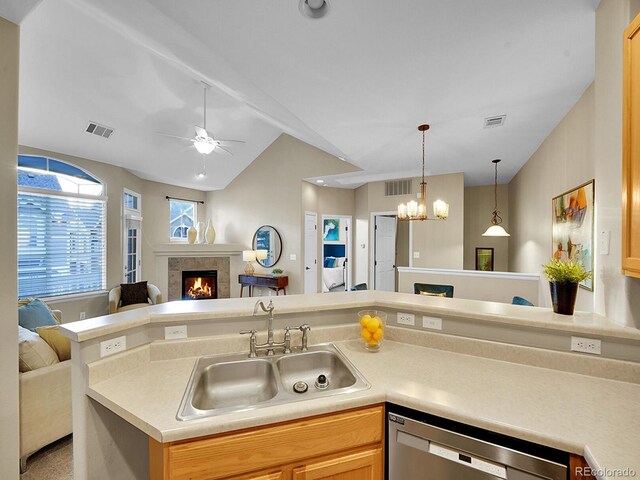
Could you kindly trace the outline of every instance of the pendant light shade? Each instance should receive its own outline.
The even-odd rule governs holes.
[[[418,130],[422,133],[422,174],[420,186],[420,202],[414,200],[410,201],[405,204],[398,205],[397,216],[398,220],[429,220],[427,215],[426,198],[425,163],[425,133],[430,127],[426,124],[418,126]],[[442,200],[436,200],[433,204],[433,209],[434,215],[437,219],[444,220],[448,217],[449,211],[449,205]]]
[[[498,170],[498,163],[502,160],[496,159],[491,161],[494,163],[495,172],[494,175],[494,210],[492,214],[491,226],[481,235],[483,236],[496,237],[508,237],[511,235],[501,226],[502,218],[498,209],[497,193],[498,177],[497,168]]]

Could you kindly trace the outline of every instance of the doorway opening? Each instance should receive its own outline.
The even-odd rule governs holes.
[[[322,239],[322,261],[321,265],[322,277],[322,291],[326,293],[331,292],[348,291],[351,287],[351,253],[352,231],[351,227],[352,217],[343,215],[322,215],[321,231]]]

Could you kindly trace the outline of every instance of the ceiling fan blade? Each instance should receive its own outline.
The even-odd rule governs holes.
[[[205,139],[209,137],[208,132],[204,129],[198,126],[194,126],[196,134],[196,136],[200,137]]]
[[[243,141],[237,140],[230,140],[214,139],[218,142],[229,143],[239,143],[243,144],[247,142]]]
[[[193,139],[175,135],[171,134],[164,133],[160,132],[154,132],[155,134],[168,137],[180,139],[182,140],[193,141]]]
[[[225,148],[218,144],[214,150],[214,152],[219,153],[221,153],[217,150],[221,150],[225,152],[229,155],[233,156],[233,153]]]

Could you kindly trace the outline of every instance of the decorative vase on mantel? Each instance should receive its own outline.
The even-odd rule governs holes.
[[[205,227],[206,229],[204,222],[198,222],[196,226],[197,232],[196,244],[203,244],[205,241]]]
[[[205,233],[205,240],[207,244],[212,245],[213,245],[215,241],[216,235],[215,229],[212,223],[211,219],[209,219],[207,225]]]
[[[190,226],[187,231],[187,239],[188,243],[192,245],[196,243],[197,235],[197,230],[194,226]]]

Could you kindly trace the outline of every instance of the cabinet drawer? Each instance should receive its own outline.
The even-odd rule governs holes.
[[[183,479],[217,479],[285,464],[342,451],[361,446],[381,443],[383,439],[384,410],[382,406],[378,406],[303,419],[282,424],[257,428],[234,433],[162,445],[150,439],[151,465],[162,465],[163,476],[158,478]]]

